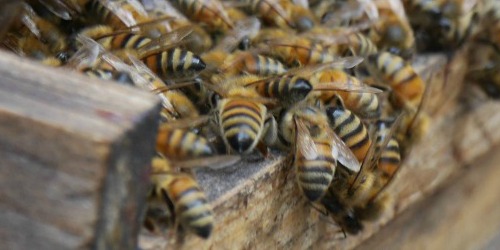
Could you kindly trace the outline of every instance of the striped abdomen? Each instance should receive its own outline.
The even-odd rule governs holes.
[[[106,24],[116,29],[123,29],[127,28],[127,25],[135,25],[131,22],[140,22],[148,18],[139,13],[133,5],[129,4],[125,1],[122,1],[122,3],[117,3],[117,1],[112,1],[115,3],[107,3],[109,4],[113,4],[115,8],[120,8],[121,12],[129,14],[132,18],[128,17],[130,23],[126,23],[118,16],[105,6],[104,1],[94,0],[90,0],[85,4],[86,13],[88,13],[90,21],[94,21],[93,18],[98,18],[97,22]]]
[[[351,150],[361,163],[366,155],[371,144],[371,140],[365,126],[362,122],[358,117],[348,110],[341,107],[328,107],[326,111],[330,122],[334,131]]]
[[[97,39],[96,41],[100,43],[103,47],[109,50],[128,49],[138,49],[146,45],[152,40],[145,36],[139,34],[129,33],[116,34],[118,35],[109,36]]]
[[[214,150],[206,138],[203,137],[192,132],[180,129],[163,129],[161,128],[158,134],[156,148],[158,152],[159,152],[169,159],[175,160],[180,159],[180,160],[185,159],[196,157],[210,156],[214,154]]]
[[[290,18],[289,14],[283,10],[284,9],[277,0],[249,0],[251,7],[250,7],[252,12],[262,18],[266,22],[272,25],[283,28],[293,28],[294,24]]]
[[[213,228],[214,219],[212,210],[203,192],[193,178],[189,176],[179,175],[174,175],[166,190],[169,199],[174,205],[176,218],[184,228],[203,238],[208,238],[210,235]]]
[[[202,71],[206,66],[204,62],[198,56],[191,52],[187,50],[177,48],[173,48],[163,52],[147,55],[141,58],[144,63],[155,73],[162,79],[167,79],[179,77],[187,77],[192,76],[198,72]]]
[[[393,90],[399,97],[404,99],[416,108],[419,105],[425,89],[425,85],[423,81],[413,68],[400,57],[386,52],[370,55],[368,60],[372,67],[378,74],[382,81],[390,85]]]
[[[348,35],[349,47],[353,55],[360,56],[366,56],[374,54],[378,52],[376,45],[366,36],[361,33],[357,32]]]
[[[381,149],[382,144],[390,130],[390,122],[384,121],[382,120],[377,122],[377,130],[376,151],[378,152],[382,149],[381,155],[378,161],[378,170],[380,170],[384,178],[387,179],[394,175],[399,167],[401,162],[401,158],[399,144],[397,140],[394,137],[390,138],[385,148]]]
[[[228,17],[228,15],[223,8],[217,8],[224,5],[216,0],[173,0],[172,2],[190,19],[196,22],[200,22],[206,24],[210,31],[211,30],[224,31],[230,29],[234,26],[232,22]]]
[[[373,93],[363,92],[337,91],[322,91],[319,98],[327,105],[336,101],[337,95],[341,97],[346,108],[362,118],[374,118],[379,116],[381,111],[379,99],[377,95]],[[319,83],[341,83],[345,85],[360,86],[362,85],[359,79],[340,70],[327,70],[320,73]]]
[[[313,140],[317,150],[317,157],[313,159],[307,159],[304,155],[300,153],[300,150],[296,150],[295,154],[294,165],[295,166],[298,184],[303,193],[309,201],[316,201],[324,195],[333,179],[337,161],[332,154],[332,143],[324,138],[319,138],[313,138]],[[296,147],[300,147],[303,145],[296,145]]]
[[[286,72],[285,66],[279,61],[270,57],[268,57],[256,54],[249,54],[243,59],[242,71],[246,72],[250,74],[266,76],[270,76],[275,75],[282,74]]]
[[[304,99],[309,93],[312,89],[312,86],[307,79],[302,78],[298,76],[289,75],[285,75],[282,77],[276,78],[270,81],[261,81],[255,85],[257,92],[262,96],[272,98],[278,98],[282,103],[287,104],[292,104],[300,101]]]
[[[239,98],[228,98],[221,101],[220,106],[219,123],[221,127],[223,136],[227,146],[239,153],[247,153],[251,151],[259,141],[263,130],[264,122],[267,110],[265,106],[252,100],[247,100]]]

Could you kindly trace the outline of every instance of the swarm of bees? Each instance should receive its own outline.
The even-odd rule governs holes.
[[[138,87],[157,94],[162,102],[161,118],[156,144],[157,156],[152,160],[151,187],[144,227],[153,232],[162,233],[170,229],[178,233],[190,232],[207,239],[213,230],[214,213],[190,169],[200,167],[222,168],[244,159],[250,154],[257,153],[269,158],[269,147],[287,153],[296,175],[296,182],[305,199],[332,218],[348,234],[358,234],[363,228],[363,222],[378,219],[392,199],[386,189],[396,175],[412,144],[424,134],[430,118],[422,108],[428,92],[425,83],[412,67],[410,61],[417,52],[434,51],[452,52],[469,41],[483,45],[486,56],[469,72],[468,77],[477,82],[493,97],[499,98],[500,4],[484,5],[478,0],[334,0],[330,1],[280,0],[64,0],[33,1],[2,1],[0,37],[0,46],[19,55],[31,58],[43,64],[80,72],[90,77],[103,79]]]

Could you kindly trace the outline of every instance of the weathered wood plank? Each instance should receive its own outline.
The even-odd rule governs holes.
[[[83,248],[134,249],[144,206],[148,177],[149,160],[153,154],[159,107],[159,101],[153,95],[135,89],[101,81],[95,81],[67,70],[48,68],[4,52],[0,52],[0,214],[0,249],[56,249]]]
[[[447,69],[445,57],[439,55],[419,57],[416,63],[417,71],[423,72],[431,89],[429,102],[425,109],[432,115],[433,120],[427,136],[413,148],[396,181],[389,190],[395,196],[395,202],[380,221],[366,224],[364,232],[357,236],[350,236],[345,240],[331,219],[321,215],[303,199],[296,185],[294,171],[284,162],[285,156],[280,156],[268,161],[240,165],[221,171],[202,170],[196,175],[212,201],[216,216],[216,225],[212,236],[207,242],[189,235],[183,245],[177,245],[171,240],[167,242],[163,236],[141,235],[140,242],[145,249],[162,249],[170,247],[189,249],[242,249],[291,248],[295,249],[315,247],[341,249],[353,248],[375,233],[381,227],[410,205],[429,195],[439,186],[466,163],[489,151],[495,143],[500,141],[500,132],[493,129],[500,126],[500,115],[495,112],[500,106],[495,103],[489,103],[481,107],[477,107],[472,114],[481,116],[486,129],[486,133],[490,133],[491,143],[478,145],[483,138],[473,124],[464,128],[464,119],[471,119],[465,112],[471,112],[456,97],[461,93],[466,64],[467,50],[465,49],[457,54]],[[476,150],[467,150],[473,144]]]
[[[384,227],[373,237],[363,243],[358,249],[480,249],[489,245],[490,249],[498,249],[498,238],[495,244],[494,239],[500,227],[500,183],[498,179],[500,172],[498,165],[500,161],[499,146],[495,148],[481,160],[474,161],[474,165],[457,173],[458,177],[453,179],[441,190],[414,205]]]

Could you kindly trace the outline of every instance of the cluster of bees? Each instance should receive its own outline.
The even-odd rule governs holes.
[[[53,67],[64,67],[94,77],[139,87],[155,93],[162,99],[161,119],[156,145],[158,155],[152,160],[151,187],[144,224],[148,230],[161,233],[168,229],[190,232],[207,239],[213,230],[214,216],[203,192],[190,172],[195,167],[224,167],[246,158],[250,153],[261,153],[263,158],[270,156],[268,148],[275,148],[287,153],[296,175],[296,181],[304,197],[320,210],[325,211],[346,233],[355,234],[363,230],[363,222],[379,218],[391,199],[385,190],[397,172],[411,145],[425,133],[429,119],[422,107],[428,93],[424,82],[409,63],[417,51],[445,51],[449,54],[470,40],[483,45],[489,56],[487,61],[472,69],[468,77],[480,83],[491,96],[500,97],[498,70],[500,7],[469,0],[332,0],[328,1],[308,0],[101,0],[4,1],[2,7],[1,47]]]

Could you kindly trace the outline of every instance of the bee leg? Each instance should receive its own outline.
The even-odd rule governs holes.
[[[308,203],[314,210],[318,211],[321,215],[326,216],[327,216],[330,214],[326,211],[325,211],[318,207],[313,203],[309,201]]]
[[[256,146],[256,147],[259,151],[264,157],[264,158],[268,158],[270,157],[270,153],[266,144],[261,140],[259,140],[259,141]]]
[[[277,143],[278,137],[278,125],[276,120],[273,115],[268,115],[268,116],[265,121],[264,125],[263,136],[263,140],[265,144],[269,146],[273,146]]]

